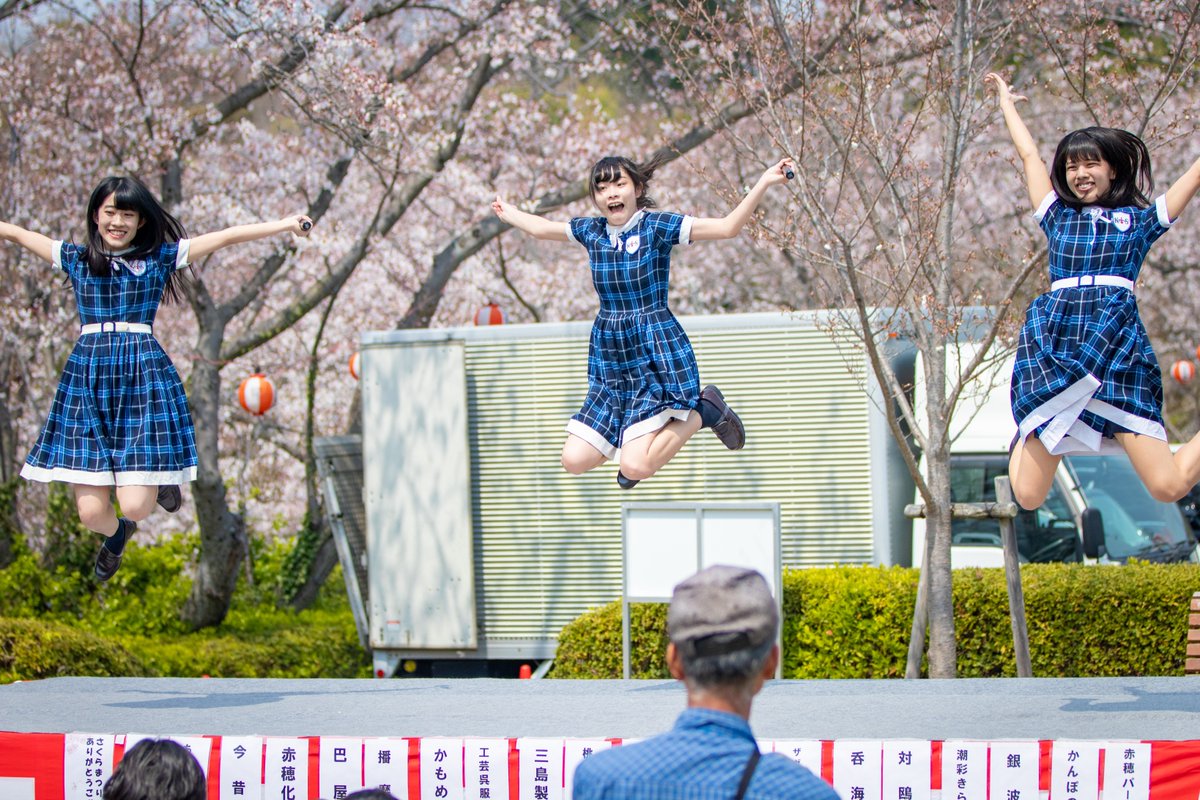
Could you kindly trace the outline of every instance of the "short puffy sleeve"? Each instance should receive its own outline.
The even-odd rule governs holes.
[[[648,215],[648,223],[656,233],[656,239],[668,248],[680,244],[691,244],[691,229],[694,217],[673,212],[653,212]]]
[[[1045,233],[1049,235],[1057,223],[1065,206],[1055,192],[1051,191],[1044,198],[1034,213],[1034,218]]]
[[[86,248],[70,242],[55,240],[52,246],[52,258],[54,267],[70,275],[74,267],[82,258]]]
[[[586,247],[588,245],[589,227],[595,227],[595,217],[574,217],[566,224],[567,230],[567,234],[570,240]]]
[[[162,245],[159,251],[158,256],[161,267],[165,272],[170,273],[178,269],[185,268],[188,264],[190,240],[185,239],[177,242],[167,242]]]

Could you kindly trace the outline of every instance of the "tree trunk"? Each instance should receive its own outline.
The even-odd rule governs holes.
[[[927,454],[928,462],[927,473],[930,491],[939,500],[926,510],[927,536],[932,536],[933,544],[928,553],[929,559],[922,567],[928,572],[928,586],[927,611],[929,623],[928,661],[930,678],[956,678],[956,642],[950,557],[951,517],[950,513],[949,448],[943,445],[939,454]]]
[[[23,535],[20,525],[17,501],[19,486],[21,482],[18,471],[9,466],[19,463],[16,452],[16,447],[11,417],[8,407],[6,394],[0,392],[0,569],[11,564]]]
[[[191,487],[201,538],[201,555],[192,588],[181,614],[183,620],[194,629],[218,625],[225,618],[237,583],[240,566],[249,550],[244,517],[228,508],[225,484],[219,466],[220,386],[222,377],[215,356],[222,338],[221,327],[214,329],[201,321],[201,339],[196,350],[202,356],[197,359],[190,377],[188,394],[194,421],[199,461],[197,478]]]
[[[305,583],[299,588],[290,602],[290,606],[297,611],[303,610],[312,606],[321,588],[338,562],[337,550],[331,533],[325,525],[322,518],[319,529],[321,533],[321,543],[311,563]]]

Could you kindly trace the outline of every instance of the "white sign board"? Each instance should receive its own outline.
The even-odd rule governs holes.
[[[630,678],[629,602],[665,602],[670,600],[674,587],[689,576],[709,566],[723,564],[754,569],[764,575],[776,600],[780,601],[781,570],[779,504],[759,503],[630,503],[622,506],[623,586],[623,675]]]

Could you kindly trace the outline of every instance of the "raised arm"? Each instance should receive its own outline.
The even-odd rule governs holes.
[[[691,241],[728,239],[737,236],[750,218],[768,187],[787,181],[787,172],[794,171],[794,164],[791,159],[785,158],[766,170],[749,192],[729,214],[721,218],[694,218],[691,229]]]
[[[276,221],[235,226],[223,230],[201,235],[190,240],[189,259],[193,262],[218,250],[231,245],[257,240],[281,233],[290,232],[297,236],[307,237],[312,224],[311,219],[303,214],[297,214]]]
[[[10,241],[23,247],[42,259],[52,263],[54,259],[53,249],[53,240],[41,234],[29,231],[11,223],[0,222],[0,240]]]
[[[997,94],[999,107],[1003,114],[1007,127],[1024,169],[1031,206],[1036,210],[1052,189],[1051,179],[1045,164],[1038,152],[1035,141],[1017,111],[1015,105],[1017,101],[1026,100],[1024,96],[1011,94],[1009,87],[1002,77],[996,73],[990,73],[985,76],[985,81],[992,84]]]
[[[492,210],[500,220],[538,239],[556,241],[570,241],[566,223],[548,220],[540,216],[525,212],[497,196],[492,205]]]
[[[1173,221],[1177,219],[1200,188],[1200,158],[1191,165],[1191,166],[1167,191],[1165,197],[1169,218]]]

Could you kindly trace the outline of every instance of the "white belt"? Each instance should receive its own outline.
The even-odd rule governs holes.
[[[1131,291],[1135,288],[1135,283],[1127,278],[1111,275],[1082,275],[1056,280],[1051,283],[1051,291],[1069,288],[1096,286],[1112,286],[1124,288]]]
[[[80,335],[93,334],[107,332],[120,332],[152,334],[152,326],[148,324],[119,321],[114,322],[92,323],[82,325],[80,329]]]

